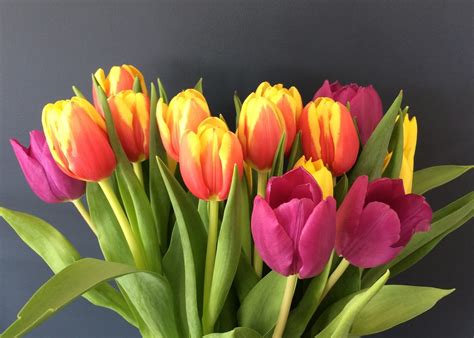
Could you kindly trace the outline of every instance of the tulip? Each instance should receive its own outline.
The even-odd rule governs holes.
[[[365,144],[382,118],[383,112],[382,102],[377,92],[372,85],[365,87],[360,86],[356,84],[342,85],[337,81],[329,84],[328,80],[325,80],[322,86],[315,94],[313,100],[315,100],[319,97],[328,97],[345,105],[349,104],[351,114],[356,120],[362,144]]]
[[[375,180],[369,183],[367,176],[361,176],[356,179],[337,212],[336,252],[352,264],[362,268],[372,268],[386,263],[395,258],[398,254],[407,244],[416,232],[429,230],[432,217],[432,209],[422,196],[414,194],[405,194],[402,180],[383,178]]]
[[[243,169],[243,157],[241,147],[235,134],[229,131],[226,124],[221,119],[214,117],[209,117],[200,123],[195,133],[191,130],[186,131],[182,137],[179,153],[179,159],[181,175],[186,185],[193,194],[197,197],[204,200],[225,200],[229,193],[234,167],[236,165],[241,176]]]
[[[329,98],[319,98],[307,104],[302,113],[300,120],[300,127],[302,134],[302,144],[304,155],[308,158],[315,160],[321,159],[325,165],[329,168],[334,176],[339,176],[351,169],[357,159],[359,148],[359,143],[356,129],[351,116],[347,109],[344,105]]]
[[[169,157],[176,161],[179,161],[179,153],[181,137],[187,129],[196,133],[198,125],[205,119],[210,116],[209,107],[203,95],[198,91],[194,89],[188,89],[178,94],[170,101],[169,106],[160,98],[157,104],[156,114],[158,127],[164,147]]]
[[[279,108],[270,100],[252,93],[246,99],[243,103],[239,117],[237,133],[244,155],[246,162],[255,169],[261,171],[267,171],[271,169],[274,157],[277,150],[281,137],[286,130],[284,118]]]
[[[296,133],[297,123],[301,114],[302,108],[302,101],[301,96],[296,87],[284,88],[282,84],[277,84],[272,86],[267,82],[262,82],[258,87],[255,93],[257,96],[261,96],[266,98],[273,102],[280,110],[284,118],[286,129],[286,141],[285,152],[288,153],[291,149]]]
[[[131,65],[125,65],[119,66],[113,66],[106,77],[103,69],[99,68],[94,75],[107,97],[118,94],[120,92],[126,90],[132,90],[136,76],[139,80],[142,92],[147,96],[147,90],[143,75],[141,73],[138,69]],[[94,106],[100,111],[101,110],[94,84],[92,89]]]
[[[311,174],[318,184],[321,189],[323,195],[323,199],[325,199],[329,196],[333,196],[333,178],[331,172],[326,168],[321,160],[313,161],[310,157],[309,161],[305,159],[304,155],[295,163],[294,168],[302,167]]]
[[[149,150],[149,119],[150,111],[148,98],[143,93],[136,93],[131,90],[125,90],[108,98],[108,102],[117,133],[123,148],[128,158],[132,162],[140,162],[148,158]]]
[[[68,176],[62,172],[54,160],[48,147],[44,133],[41,131],[36,130],[30,132],[30,147],[27,148],[23,146],[15,139],[10,140],[14,152],[25,177],[30,187],[37,196],[46,203],[57,203],[75,200],[81,197],[85,191],[85,182],[74,179]]]
[[[290,171],[282,176],[270,178],[267,186],[266,197],[257,196],[254,201],[254,207],[251,220],[251,226],[255,245],[266,264],[275,271],[285,276],[298,274],[300,278],[310,278],[320,273],[323,269],[329,258],[333,248],[335,239],[336,205],[334,198],[330,197],[323,201],[321,190],[312,176],[301,167]]]
[[[68,176],[85,181],[99,181],[110,176],[115,168],[116,162],[114,154],[109,142],[104,119],[88,101],[79,97],[74,97],[69,100],[63,100],[48,104],[44,107],[42,115],[42,123],[48,145],[54,159],[59,166]]]

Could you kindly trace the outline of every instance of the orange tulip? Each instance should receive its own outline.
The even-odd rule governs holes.
[[[86,181],[99,181],[110,176],[116,165],[115,157],[109,142],[104,119],[88,101],[79,97],[74,97],[69,100],[63,100],[48,104],[44,107],[42,115],[42,123],[48,145],[54,159],[62,170],[68,175],[74,178]]]
[[[256,169],[262,171],[270,170],[283,132],[286,132],[284,119],[279,108],[270,100],[252,93],[247,98],[244,102],[240,112],[237,133],[244,155],[246,162]]]
[[[214,117],[209,117],[201,122],[198,127],[196,132],[187,130],[182,137],[179,154],[180,171],[185,184],[194,195],[203,200],[225,200],[229,192],[233,174],[234,166],[236,165],[241,176],[243,171],[243,159],[242,150],[238,140],[235,134],[229,131],[225,123],[221,119]]]
[[[299,120],[302,110],[302,101],[301,96],[296,87],[284,88],[282,84],[278,84],[271,86],[269,82],[262,82],[258,87],[255,95],[264,97],[273,102],[280,110],[284,118],[286,129],[286,141],[285,152],[288,153],[291,149],[296,134],[297,122]]]
[[[177,94],[170,102],[168,107],[161,98],[157,104],[156,114],[157,122],[163,145],[167,153],[173,160],[178,161],[179,157],[180,142],[182,136],[186,130],[190,130],[196,132],[199,124],[205,119],[210,116],[209,108],[204,97],[199,91],[192,89],[188,89]]]
[[[132,162],[140,162],[148,158],[149,150],[149,117],[150,113],[149,100],[143,93],[136,93],[131,90],[125,90],[108,98],[108,103],[110,108],[117,133],[123,148],[128,158]]]
[[[303,151],[306,157],[315,160],[321,159],[326,166],[331,170],[334,176],[338,176],[343,174],[352,168],[357,158],[359,149],[359,142],[356,129],[350,113],[344,105],[329,98],[323,97],[315,100],[307,104],[302,113],[300,121],[300,128],[302,132],[302,141]]]

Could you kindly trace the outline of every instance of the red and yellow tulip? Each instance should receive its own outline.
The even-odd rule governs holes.
[[[343,174],[352,168],[357,158],[359,149],[359,141],[356,129],[350,113],[344,105],[329,98],[323,97],[315,100],[307,104],[302,113],[300,120],[300,127],[302,134],[302,141],[303,151],[306,157],[316,160],[321,159],[325,165],[329,168],[334,176],[338,176]]]
[[[140,93],[136,93],[131,90],[122,91],[115,95],[109,97],[108,102],[112,115],[113,121],[123,148],[128,158],[132,162],[140,162],[148,158],[149,150],[149,117],[150,113],[149,100],[145,94]]]
[[[182,137],[179,154],[179,159],[181,175],[185,183],[191,192],[200,199],[207,200],[225,200],[228,195],[232,179],[234,167],[236,164],[241,176],[243,169],[243,159],[242,150],[236,135],[228,130],[227,125],[221,119],[214,117],[209,117],[201,122],[198,127],[196,132],[191,130],[187,130]]]
[[[324,165],[323,160],[312,161],[312,159],[306,160],[304,155],[295,163],[294,168],[302,167],[311,174],[318,184],[321,189],[323,195],[323,199],[325,199],[329,196],[333,196],[333,177],[331,173]]]
[[[239,118],[237,133],[244,155],[245,161],[255,169],[261,171],[266,171],[270,169],[282,135],[286,130],[284,118],[279,108],[270,100],[264,97],[251,93],[243,103]]]
[[[112,149],[109,143],[104,119],[88,101],[79,97],[74,97],[69,100],[63,100],[48,104],[43,108],[42,119],[43,127],[49,148],[54,159],[62,170],[68,175],[74,178],[86,181],[99,181],[110,176],[116,165],[116,160]]]
[[[198,91],[194,89],[188,89],[178,94],[170,101],[169,106],[161,99],[157,102],[156,116],[157,122],[163,145],[169,157],[176,161],[179,161],[179,153],[181,137],[187,129],[196,133],[199,124],[210,115],[209,107],[203,95]]]
[[[272,86],[269,82],[262,82],[258,87],[255,93],[257,96],[261,96],[266,98],[273,102],[280,110],[284,118],[286,130],[286,141],[285,152],[288,153],[292,146],[296,134],[297,124],[302,111],[302,100],[299,91],[294,87],[284,88],[282,84],[277,84]]]

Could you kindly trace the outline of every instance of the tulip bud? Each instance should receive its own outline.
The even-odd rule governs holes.
[[[302,101],[301,96],[296,87],[284,88],[282,84],[277,84],[272,86],[267,82],[262,82],[258,87],[255,93],[257,96],[261,96],[266,98],[273,102],[280,110],[284,118],[286,130],[286,141],[285,152],[288,153],[291,149],[296,133],[297,123],[301,114],[302,108]]]
[[[402,181],[398,179],[392,179],[384,178],[375,180],[369,183],[367,176],[361,176],[356,179],[337,212],[337,218],[336,251],[353,265],[364,268],[370,268],[387,263],[398,255],[401,250],[405,247],[416,232],[429,230],[432,217],[432,209],[422,196],[414,194],[405,194]]]
[[[351,169],[357,159],[359,148],[359,142],[356,129],[351,116],[346,107],[340,103],[336,102],[329,98],[320,98],[307,104],[302,113],[300,120],[300,128],[302,132],[302,144],[304,155],[315,160],[321,159],[325,165],[329,168],[334,176],[339,176]]]
[[[149,150],[149,117],[150,113],[149,104],[149,100],[143,93],[136,93],[131,90],[126,90],[108,98],[108,102],[117,133],[123,148],[128,158],[132,162],[140,162],[148,158]]]
[[[319,187],[313,177],[305,169],[299,168],[290,171],[282,176],[273,177],[269,180],[265,199],[260,196],[255,197],[251,223],[252,233],[256,248],[267,265],[278,273],[287,276],[299,273],[299,278],[310,278],[320,273],[326,264],[333,249],[335,238],[336,206],[334,198],[329,197],[324,201]]]
[[[284,119],[280,110],[273,102],[266,98],[257,96],[255,93],[251,93],[243,103],[239,118],[237,133],[244,155],[245,161],[257,170],[264,171],[271,169],[274,157],[285,128],[285,124]]]
[[[204,97],[199,91],[192,89],[187,89],[174,97],[170,102],[168,107],[161,98],[157,104],[156,114],[157,122],[163,145],[168,155],[177,162],[179,159],[179,153],[181,137],[187,129],[196,132],[198,125],[205,119],[210,116],[209,108]]]
[[[230,189],[234,167],[236,164],[240,175],[242,175],[243,167],[243,157],[241,147],[235,134],[229,131],[225,123],[221,119],[214,117],[209,117],[200,123],[195,133],[191,130],[187,130],[182,137],[179,153],[179,159],[181,175],[186,185],[193,194],[199,198],[205,200],[226,200]]]
[[[54,160],[49,149],[43,132],[36,130],[30,132],[30,147],[27,148],[23,146],[15,139],[10,140],[14,152],[26,179],[33,192],[42,200],[47,203],[58,203],[77,199],[83,195],[85,191],[85,182],[74,179],[64,174],[60,169]]]
[[[69,100],[63,100],[48,104],[44,107],[42,115],[42,123],[48,145],[54,159],[59,166],[68,176],[85,181],[99,181],[110,176],[115,168],[116,162],[114,154],[109,142],[104,119],[86,99],[74,97]]]
[[[319,97],[328,97],[345,105],[349,104],[351,114],[356,120],[362,144],[365,144],[382,118],[383,114],[383,109],[380,97],[372,85],[365,87],[360,86],[356,84],[342,85],[337,81],[329,84],[328,80],[325,80],[322,86],[315,94],[313,100],[315,100]]]
[[[312,159],[306,160],[304,156],[303,156],[295,163],[294,168],[302,167],[311,174],[318,184],[321,189],[323,195],[323,199],[325,199],[329,196],[333,196],[333,178],[331,173],[324,165],[323,160],[312,161]]]

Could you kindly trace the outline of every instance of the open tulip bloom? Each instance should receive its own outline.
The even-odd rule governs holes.
[[[101,68],[93,74],[92,97],[88,99],[74,86],[75,97],[44,105],[42,119],[43,131],[31,131],[29,148],[12,138],[11,145],[30,189],[45,203],[72,202],[94,234],[104,259],[87,258],[88,252],[79,253],[56,227],[32,215],[0,207],[0,215],[29,247],[49,265],[54,275],[34,294],[17,315],[4,313],[15,321],[1,333],[2,338],[24,336],[79,296],[116,313],[146,337],[344,337],[369,335],[387,330],[429,310],[434,304],[454,290],[394,284],[388,279],[415,265],[447,235],[471,219],[474,213],[474,195],[472,191],[434,213],[423,195],[474,168],[468,165],[442,165],[414,171],[418,128],[416,117],[401,107],[402,92],[383,115],[382,102],[374,87],[325,81],[312,100],[304,102],[295,86],[262,82],[243,102],[235,95],[236,131],[230,129],[222,116],[213,116],[202,90],[202,81],[169,99],[161,82],[148,87],[141,72],[131,65],[113,66],[107,76]]]

